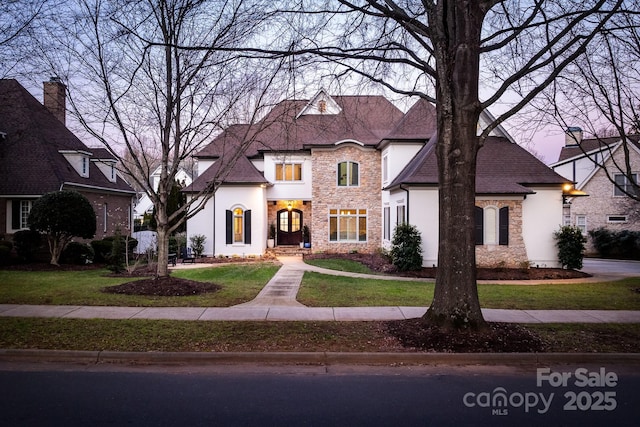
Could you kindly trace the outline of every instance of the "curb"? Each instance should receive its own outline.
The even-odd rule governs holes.
[[[0,362],[61,363],[90,365],[95,364],[130,365],[214,365],[247,364],[269,364],[292,365],[302,364],[323,365],[438,365],[457,366],[472,365],[503,366],[583,364],[632,365],[640,365],[640,353],[382,353],[318,352],[189,352],[139,352],[89,351],[0,349]]]

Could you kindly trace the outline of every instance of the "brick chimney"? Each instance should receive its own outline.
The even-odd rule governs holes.
[[[64,85],[59,77],[53,77],[48,81],[44,82],[44,105],[62,124],[66,125],[66,86]]]

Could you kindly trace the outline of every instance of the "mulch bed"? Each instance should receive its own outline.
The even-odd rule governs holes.
[[[220,285],[177,278],[169,276],[169,277],[145,279],[138,280],[119,285],[102,288],[102,292],[108,293],[132,295],[159,296],[182,296],[197,295],[215,292],[221,289]]]
[[[415,350],[433,352],[449,352],[474,353],[497,352],[502,353],[525,352],[540,352],[545,351],[547,344],[535,333],[517,324],[499,323],[488,323],[488,328],[480,331],[465,329],[456,330],[443,328],[427,323],[423,318],[385,322],[389,334],[397,338],[404,348]]]
[[[570,279],[590,277],[592,275],[580,271],[555,268],[477,268],[477,280],[529,280]],[[371,254],[357,254],[317,254],[305,255],[305,259],[329,259],[333,258],[348,259],[359,262],[375,272],[385,274],[390,274],[407,277],[426,278],[436,278],[437,267],[423,267],[421,270],[409,272],[398,272],[396,268],[391,264],[387,258],[382,255],[377,253]]]

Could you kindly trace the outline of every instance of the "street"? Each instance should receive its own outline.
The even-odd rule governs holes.
[[[408,367],[316,366],[249,367],[244,366],[161,367],[85,366],[13,365],[0,363],[0,408],[3,426],[63,425],[68,426],[147,425],[160,426],[190,425],[223,426],[231,425],[280,426],[296,425],[343,426],[431,425],[435,426],[536,425],[596,426],[596,425],[636,426],[640,410],[640,374],[635,367],[562,366],[537,368],[533,367]]]

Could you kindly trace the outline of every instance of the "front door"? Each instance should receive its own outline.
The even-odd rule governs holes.
[[[278,212],[277,239],[277,245],[298,245],[302,240],[302,211],[295,209],[289,210],[285,209]]]

